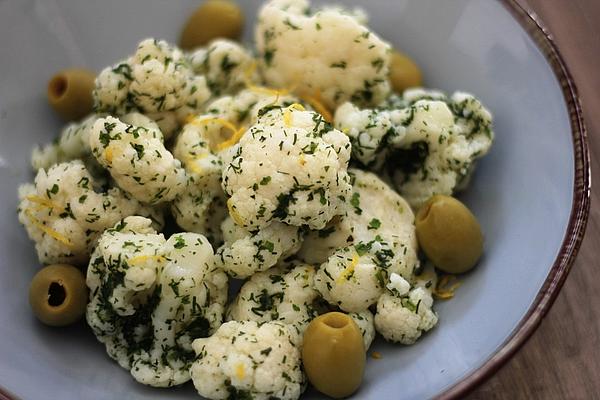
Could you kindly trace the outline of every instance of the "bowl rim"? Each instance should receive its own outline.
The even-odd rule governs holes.
[[[586,127],[583,118],[581,104],[576,86],[563,58],[551,34],[536,13],[520,4],[517,0],[501,0],[502,4],[528,34],[545,57],[559,82],[569,114],[574,154],[574,178],[573,201],[566,232],[559,252],[539,292],[525,315],[498,349],[478,368],[434,398],[440,400],[450,400],[462,398],[497,372],[527,341],[536,330],[556,299],[573,265],[582,242],[589,216],[591,189],[591,180],[590,159]],[[0,400],[18,400],[18,397],[0,385]]]
[[[483,364],[434,398],[440,400],[450,400],[462,398],[493,375],[523,346],[536,330],[556,299],[574,263],[586,229],[590,209],[591,179],[590,160],[586,127],[583,118],[581,104],[576,86],[563,58],[551,34],[536,13],[525,7],[516,0],[501,0],[502,4],[528,34],[545,57],[559,82],[569,115],[573,143],[574,159],[573,201],[566,232],[559,252],[543,284],[530,307],[524,316],[495,353],[490,356]]]

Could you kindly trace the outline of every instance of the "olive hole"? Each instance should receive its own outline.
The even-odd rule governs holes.
[[[61,75],[57,75],[52,78],[49,84],[49,91],[52,97],[56,98],[56,99],[60,98],[64,95],[66,91],[68,86],[68,82],[65,76]]]
[[[324,324],[332,328],[339,329],[345,327],[348,323],[347,317],[346,319],[344,315],[331,314],[333,315],[326,316],[328,317],[323,320]]]
[[[65,300],[66,296],[66,292],[64,287],[60,283],[56,282],[52,282],[49,287],[48,292],[48,305],[55,307],[60,306]]]

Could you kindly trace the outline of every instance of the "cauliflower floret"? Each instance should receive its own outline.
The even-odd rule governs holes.
[[[301,367],[300,351],[292,344],[290,334],[286,325],[276,322],[258,323],[254,321],[232,321],[224,323],[210,338],[195,340],[193,344],[197,357],[190,370],[193,382],[200,395],[210,399],[245,398],[256,400],[281,399],[297,400],[305,388],[305,380]]]
[[[259,230],[249,231],[235,224],[232,218],[228,217],[223,222],[221,227],[225,242],[217,251],[218,262],[231,277],[242,278],[248,277],[257,272],[264,271],[272,267],[279,261],[294,254],[299,249],[302,242],[302,237],[299,228],[274,221],[269,225]]]
[[[389,291],[400,297],[406,295],[410,290],[410,284],[407,280],[397,273],[394,272],[389,275],[389,281],[386,287]]]
[[[96,79],[94,94],[96,112],[114,115],[122,115],[131,111],[140,111],[156,121],[167,137],[173,132],[187,115],[198,112],[211,95],[204,76],[195,75],[190,63],[181,50],[165,42],[152,39],[144,39],[138,46],[135,53],[131,57],[103,70]]]
[[[279,321],[289,325],[295,345],[301,346],[304,331],[312,319],[317,316],[317,311],[313,305],[319,295],[313,286],[313,281],[315,272],[314,267],[306,264],[299,264],[288,267],[281,265],[253,275],[249,280],[244,283],[234,301],[229,307],[227,320],[245,321],[249,320],[258,322]]]
[[[140,217],[128,217],[102,235],[88,267],[87,284],[90,290],[90,301],[87,308],[87,320],[98,340],[106,345],[108,354],[124,368],[128,369],[137,381],[151,386],[164,387],[181,384],[190,379],[189,368],[195,357],[191,345],[194,339],[211,335],[221,324],[228,290],[226,275],[215,267],[213,251],[209,243],[202,235],[191,233],[174,234],[167,240],[152,228],[150,220]]]
[[[419,266],[413,213],[405,201],[376,175],[359,170],[351,170],[354,191],[348,202],[346,213],[324,230],[310,233],[298,255],[306,261],[324,261],[315,277],[315,285],[317,289],[328,302],[348,312],[360,312],[375,304],[385,289],[385,282],[390,274],[395,273],[412,282],[414,270]]]
[[[352,156],[365,166],[372,169],[377,169],[381,167],[389,151],[389,147],[397,142],[399,137],[403,137],[404,130],[396,130],[388,112],[375,109],[369,109],[361,110],[351,103],[345,103],[336,110],[334,118],[336,128],[342,130],[349,136],[352,143]]]
[[[226,199],[222,193],[216,195],[212,192],[205,189],[205,185],[201,180],[197,180],[192,176],[190,176],[187,188],[184,192],[177,196],[171,204],[171,211],[178,225],[185,230],[192,232],[200,233],[206,236],[212,244],[216,246],[222,244],[223,240],[222,234],[220,228],[221,223],[227,216]]]
[[[34,184],[24,184],[19,189],[18,219],[25,227],[30,238],[34,241],[39,260],[44,264],[65,263],[81,265],[86,263],[101,233],[124,217],[137,214],[149,216],[155,220],[157,226],[162,226],[162,214],[139,203],[118,188],[112,188],[100,193],[100,187],[81,161],[76,160],[66,163],[57,164],[46,170],[40,169],[35,178]]]
[[[253,87],[242,90],[233,96],[224,96],[213,101],[206,108],[207,112],[212,116],[216,118],[222,118],[240,127],[251,126],[257,122],[260,110],[266,107],[287,107],[293,104],[301,102],[299,98],[285,92],[259,87]],[[218,145],[222,141],[217,140],[214,145]]]
[[[192,68],[196,74],[204,76],[208,85],[214,96],[231,93],[245,84],[247,79],[254,80],[256,77],[250,74],[255,61],[249,51],[239,44],[233,41],[225,39],[216,39],[210,43],[205,47],[192,52],[189,56]]]
[[[365,351],[369,349],[375,337],[376,333],[374,323],[374,316],[369,310],[365,310],[358,313],[347,313],[354,321],[357,325],[363,337],[363,340]]]
[[[307,225],[314,229],[321,229],[334,216],[341,213],[342,206],[351,189],[347,169],[350,148],[347,136],[333,128],[317,113],[298,110],[295,105],[283,109],[279,107],[265,110],[256,123],[245,133],[232,151],[234,155],[223,171],[223,188],[230,197],[227,204],[230,214],[239,225],[250,228],[264,227],[274,220],[297,226]]]
[[[88,137],[92,126],[96,120],[101,117],[94,115],[90,115],[79,122],[68,124],[61,132],[59,137],[56,141],[42,147],[36,146],[33,150],[31,156],[31,166],[36,171],[42,168],[47,170],[52,165],[77,159],[89,159],[91,152]]]
[[[221,243],[222,237],[219,226],[228,213],[225,204],[225,195],[221,187],[222,162],[218,154],[212,152],[204,134],[209,125],[202,125],[191,122],[185,125],[182,131],[178,136],[173,151],[174,156],[182,162],[188,177],[188,183],[186,189],[175,198],[171,205],[171,210],[178,225],[187,230],[207,235],[213,244]]]
[[[401,98],[393,97],[382,106],[386,109],[362,110],[349,103],[343,105],[335,112],[335,127],[348,133],[352,142],[352,156],[371,169],[380,170],[384,167],[389,171],[396,186],[412,207],[417,208],[434,194],[450,195],[466,186],[477,160],[488,152],[493,140],[492,116],[474,96],[457,91],[449,99],[442,92],[413,89],[405,92]]]
[[[95,176],[101,174],[102,168],[91,154],[91,150],[89,140],[89,135],[95,122],[103,116],[93,114],[78,122],[69,124],[62,130],[60,135],[57,140],[43,147],[36,146],[32,151],[31,160],[32,168],[36,171],[42,168],[47,169],[55,164],[66,162],[77,159],[81,159],[85,164],[87,169]],[[141,126],[150,129],[159,129],[154,121],[142,114],[134,112],[122,116],[120,120],[131,125]]]
[[[302,347],[304,332],[311,321],[321,312],[327,312],[327,307],[321,309],[320,297],[314,286],[315,269],[310,265],[298,262],[287,264],[281,264],[266,271],[257,273],[244,283],[234,301],[230,304],[227,316],[228,320],[265,322],[270,321],[278,321],[288,325],[292,336],[292,340],[298,348]],[[363,336],[365,349],[368,349],[375,336],[375,331],[372,312],[366,310],[359,313],[347,313],[356,322]]]
[[[123,60],[118,63],[101,71],[96,78],[93,94],[94,100],[94,108],[96,112],[120,115],[134,110],[137,107],[132,103],[128,97],[130,84],[133,79],[131,66],[127,60]]]
[[[189,63],[182,51],[162,40],[146,39],[139,44],[137,50],[130,59],[132,80],[129,89],[129,93],[132,97],[131,101],[144,112],[148,113],[177,110],[192,99],[197,100],[198,92],[202,92],[200,99],[207,100],[210,96],[210,92],[206,86],[205,80],[200,77],[194,77],[193,72]]]
[[[296,87],[299,92],[318,96],[331,109],[348,100],[363,105],[374,105],[379,103],[388,95],[390,88],[388,80],[390,46],[359,22],[360,17],[341,13],[336,9],[324,9],[311,15],[308,0],[271,0],[261,9],[255,35],[260,65],[266,81],[269,85],[276,87]]]
[[[438,317],[432,309],[433,301],[430,291],[422,287],[416,287],[406,295],[400,297],[390,293],[384,293],[379,299],[377,303],[377,312],[374,319],[376,330],[387,340],[408,345],[414,344],[423,332],[427,331],[434,327],[437,323]]]
[[[149,129],[126,124],[113,117],[100,118],[95,122],[89,136],[92,153],[100,164],[108,169],[111,175],[120,187],[142,203],[156,204],[172,200],[185,189],[187,181],[185,172],[180,163],[164,146],[162,135],[158,129]]]

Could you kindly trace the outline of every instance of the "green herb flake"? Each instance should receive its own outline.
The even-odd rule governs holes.
[[[378,229],[381,225],[381,221],[375,218],[373,218],[369,223],[368,228],[369,230],[374,229]]]

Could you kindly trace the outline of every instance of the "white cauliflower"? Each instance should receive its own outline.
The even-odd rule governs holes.
[[[257,78],[251,73],[255,62],[250,52],[238,43],[227,39],[216,39],[209,43],[206,47],[196,50],[189,55],[192,68],[195,74],[204,76],[206,80],[207,85],[215,96],[233,92],[249,81],[253,81]]]
[[[257,122],[260,110],[266,107],[277,107],[275,106],[287,107],[293,104],[302,102],[299,98],[284,91],[275,90],[254,86],[240,91],[234,95],[220,97],[207,105],[206,110],[212,117],[224,119],[239,127],[250,126]],[[222,142],[217,135],[215,145],[217,145]],[[214,137],[214,134],[210,134],[209,137]]]
[[[186,230],[206,235],[215,244],[220,243],[222,239],[220,228],[221,223],[227,215],[226,200],[221,185],[222,161],[218,154],[211,151],[205,132],[210,124],[202,125],[194,123],[188,123],[183,128],[182,132],[178,135],[172,154],[183,163],[188,179],[187,187],[177,196],[171,204],[171,211],[178,225]]]
[[[477,159],[485,155],[489,150],[493,140],[492,116],[474,96],[458,91],[448,98],[442,92],[413,89],[404,92],[402,98],[393,97],[380,109],[361,110],[348,102],[337,109],[335,116],[335,126],[347,133],[352,141],[352,156],[366,166],[380,172],[385,166],[399,191],[413,207],[417,208],[434,194],[451,194],[467,185]]]
[[[47,169],[55,164],[66,162],[77,159],[83,160],[89,170],[93,168],[90,172],[94,175],[101,170],[101,167],[96,161],[92,155],[89,140],[89,135],[95,122],[104,116],[93,114],[85,118],[79,122],[69,123],[61,132],[56,141],[42,147],[37,146],[32,150],[31,159],[32,168],[36,171],[42,168]],[[153,120],[141,114],[133,112],[120,117],[121,121],[133,125],[140,126],[150,129],[159,129]]]
[[[123,60],[118,63],[101,71],[96,78],[95,83],[95,88],[93,92],[94,102],[94,108],[96,112],[101,113],[115,114],[117,115],[124,114],[136,109],[135,103],[133,104],[129,95],[129,88],[133,79],[131,66],[127,60]]]
[[[350,170],[353,180],[353,193],[348,202],[346,214],[340,217],[324,230],[310,233],[298,256],[315,260],[327,257],[315,276],[315,285],[317,289],[328,302],[348,312],[360,312],[375,304],[385,289],[385,284],[389,275],[395,273],[410,281],[419,264],[413,214],[408,204],[392,189],[374,174],[358,170]]]
[[[156,129],[149,129],[123,123],[119,119],[110,117],[100,119],[95,122],[89,136],[92,153],[99,163],[107,169],[119,186],[141,202],[152,204],[156,204],[172,200],[185,189],[187,181],[185,172],[180,163],[164,146],[161,132]]]
[[[408,345],[414,344],[423,332],[427,331],[434,327],[437,323],[438,317],[432,309],[433,303],[433,299],[430,291],[422,287],[417,287],[401,297],[388,292],[384,293],[379,299],[377,303],[377,312],[374,320],[376,330],[387,340]]]
[[[244,126],[248,126],[256,122],[259,110],[266,106],[279,105],[286,106],[298,102],[297,98],[290,96],[276,96],[260,92],[257,88],[244,90],[232,96],[224,96],[209,104],[207,108],[208,114],[198,116],[188,122],[177,137],[173,152],[174,156],[182,162],[188,176],[188,187],[174,199],[170,207],[179,226],[187,230],[207,235],[213,244],[220,244],[222,239],[219,226],[227,214],[226,198],[221,185],[222,168],[224,161],[229,162],[233,156],[232,149],[245,130]]]
[[[291,106],[283,109],[279,107],[264,110],[257,123],[246,132],[232,151],[234,155],[223,171],[223,188],[230,197],[227,204],[231,216],[239,225],[253,229],[263,227],[274,220],[297,226],[306,225],[315,229],[322,228],[334,216],[341,213],[343,204],[351,189],[347,169],[350,148],[347,136],[333,128],[317,113],[298,110],[298,106]]]
[[[305,388],[305,379],[301,367],[301,353],[291,342],[290,334],[286,325],[276,322],[258,323],[254,321],[232,321],[224,323],[210,338],[195,340],[193,344],[197,357],[190,370],[193,382],[200,395],[209,399],[240,399],[267,400],[271,399],[292,400],[298,399]]]
[[[37,146],[32,150],[31,159],[31,165],[35,172],[42,168],[47,169],[53,165],[77,159],[84,159],[89,160],[91,151],[88,138],[91,128],[95,121],[101,117],[91,114],[79,122],[69,123],[61,132],[57,140],[43,147]]]
[[[255,38],[261,68],[265,79],[268,84],[275,87],[295,87],[299,92],[319,96],[326,106],[332,109],[347,100],[364,105],[375,105],[383,101],[390,91],[388,79],[390,46],[360,23],[360,16],[344,13],[340,13],[338,9],[326,8],[311,15],[308,0],[271,0],[262,7],[255,33]]]
[[[391,116],[392,112],[373,109],[367,109],[361,110],[353,104],[348,102],[337,108],[334,118],[335,126],[339,129],[343,131],[349,136],[352,143],[352,156],[362,164],[367,167],[373,169],[379,169],[383,164],[387,156],[391,150],[391,146],[396,145],[398,141],[404,137],[403,130],[398,131],[394,127],[394,123]]]
[[[302,348],[303,335],[308,325],[319,313],[328,311],[328,307],[323,307],[322,300],[314,287],[315,268],[310,265],[298,262],[293,262],[289,264],[281,264],[266,271],[254,274],[246,281],[229,307],[227,316],[228,320],[265,322],[270,321],[278,321],[288,325],[292,336],[292,340],[297,347]],[[366,310],[359,313],[348,313],[358,326],[363,336],[365,349],[368,349],[375,336],[375,331],[372,312]]]
[[[369,349],[375,337],[376,333],[374,323],[374,316],[369,310],[365,310],[358,313],[347,313],[353,320],[357,325],[363,337],[363,340],[365,351]]]
[[[259,230],[251,231],[237,225],[229,216],[223,222],[221,227],[225,243],[216,251],[218,262],[231,277],[242,278],[249,277],[255,273],[269,269],[280,261],[293,254],[299,249],[302,242],[302,237],[299,228],[274,221],[269,225]]]
[[[204,76],[195,74],[189,61],[181,50],[161,40],[146,39],[141,42],[132,56],[111,67],[104,69],[96,79],[94,94],[96,112],[120,116],[132,111],[142,112],[157,122],[165,135],[170,136],[186,116],[199,111],[211,95]]]
[[[30,238],[34,241],[39,260],[44,264],[65,263],[79,265],[83,265],[87,262],[100,234],[123,218],[132,215],[144,215],[153,218],[157,227],[162,227],[162,213],[142,205],[118,188],[111,188],[102,193],[100,186],[81,161],[77,160],[66,163],[56,164],[46,170],[40,169],[35,178],[34,184],[24,184],[19,189],[18,219],[25,227]]]
[[[279,321],[290,326],[290,331],[293,337],[293,341],[297,346],[301,346],[304,332],[311,320],[318,315],[314,304],[319,295],[313,286],[313,281],[315,272],[314,267],[306,264],[286,266],[281,265],[253,275],[242,286],[234,301],[229,306],[227,320],[245,321],[249,320],[258,322]]]
[[[192,233],[174,234],[167,240],[152,228],[150,220],[140,217],[128,217],[102,235],[88,267],[87,284],[90,290],[90,301],[87,308],[87,321],[100,342],[105,344],[108,354],[124,368],[128,369],[137,381],[151,386],[166,387],[181,384],[190,379],[189,368],[195,357],[192,347],[192,341],[197,338],[210,336],[221,324],[228,290],[226,275],[215,267],[213,250],[204,236]]]

